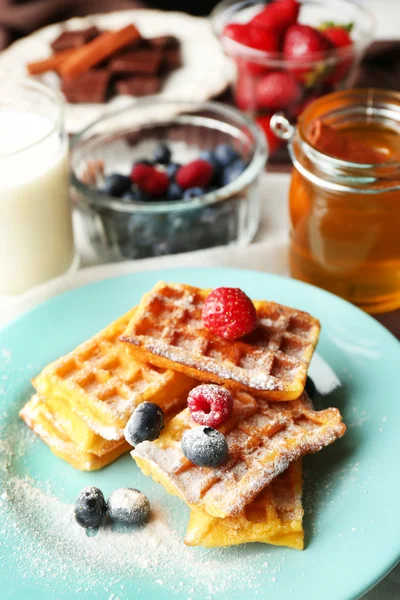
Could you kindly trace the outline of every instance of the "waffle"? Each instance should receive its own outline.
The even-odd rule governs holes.
[[[121,343],[118,339],[133,316],[135,308],[68,354],[45,367],[41,373],[32,381],[38,394],[43,398],[50,398],[55,402],[62,402],[89,426],[94,435],[86,438],[86,446],[82,446],[83,441],[79,432],[74,433],[73,429],[69,432],[73,441],[80,444],[83,450],[91,450],[96,442],[95,435],[107,440],[120,440],[123,436],[123,430],[130,416],[140,402],[149,401],[157,403],[163,410],[167,417],[181,408],[184,404],[188,392],[196,383],[183,374],[145,364],[137,358],[133,357],[128,346]]]
[[[318,340],[320,328],[319,322],[308,314],[273,302],[255,301],[259,325],[255,331],[247,337],[235,342],[223,340],[213,335],[203,326],[201,315],[203,303],[210,290],[199,289],[182,284],[166,284],[160,281],[150,292],[144,295],[121,340],[129,343],[135,356],[157,366],[176,370],[202,381],[218,383],[234,389],[250,392],[276,401],[297,399],[303,391],[310,361]]]
[[[240,513],[274,478],[285,470],[289,464],[307,453],[317,452],[343,435],[346,429],[338,409],[330,408],[319,412],[314,411],[305,391],[299,400],[288,403],[272,403],[243,393],[235,393],[232,415],[219,429],[226,436],[229,449],[229,457],[226,465],[213,469],[196,466],[185,457],[181,449],[181,438],[187,429],[196,425],[190,417],[189,410],[185,409],[172,419],[154,442],[145,441],[137,445],[131,454],[145,475],[150,475],[165,486],[168,491],[177,495],[190,506],[201,507],[212,516],[224,518]]]
[[[101,456],[98,456],[90,452],[83,451],[72,441],[69,438],[62,426],[54,415],[47,407],[45,401],[35,394],[25,405],[21,411],[20,416],[31,429],[49,446],[53,453],[67,462],[75,468],[84,471],[97,470],[107,465],[131,448],[125,441],[114,442],[114,446]]]
[[[301,501],[302,485],[301,460],[289,465],[288,469],[276,477],[238,516],[221,519],[210,516],[200,508],[192,508],[185,540],[186,545],[197,546],[214,547],[235,545],[250,542],[259,542],[302,549],[304,545],[304,533],[302,525],[303,510]]]

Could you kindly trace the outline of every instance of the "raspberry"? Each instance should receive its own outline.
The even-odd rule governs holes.
[[[257,84],[255,92],[256,96],[256,100],[258,107],[271,111],[282,110],[295,106],[300,100],[302,93],[301,86],[291,74],[286,72],[273,72],[261,78]]]
[[[198,424],[211,427],[216,427],[226,421],[229,417],[231,413],[233,405],[233,398],[231,393],[226,388],[211,384],[203,384],[193,389],[188,396],[188,406],[193,420]]]
[[[202,318],[204,326],[215,335],[228,340],[236,340],[252,332],[257,327],[257,316],[255,307],[250,298],[241,290],[237,288],[229,288],[221,287],[214,290],[206,297],[202,311]]]
[[[213,175],[213,166],[205,160],[199,159],[191,162],[181,167],[178,171],[175,178],[178,185],[185,190],[194,187],[206,188],[211,182]]]
[[[158,170],[152,166],[142,163],[137,163],[133,168],[131,174],[131,179],[138,187],[141,190],[150,196],[155,197],[160,197],[164,196],[169,186],[169,177],[163,172]]]

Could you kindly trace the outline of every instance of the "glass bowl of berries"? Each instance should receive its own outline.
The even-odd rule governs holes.
[[[106,261],[153,257],[237,243],[244,245],[252,240],[258,228],[260,211],[259,180],[267,158],[267,147],[263,133],[253,121],[234,108],[217,103],[186,103],[147,98],[116,112],[110,113],[88,126],[72,140],[71,162],[72,196],[74,204],[82,216],[87,235],[100,259]]]
[[[263,129],[269,142],[271,154],[281,143],[270,130],[270,120],[273,113],[282,111],[288,119],[294,120],[313,99],[328,93],[353,86],[359,63],[366,48],[372,40],[374,29],[374,18],[364,7],[347,0],[333,0],[329,2],[318,0],[273,0],[266,4],[260,0],[224,0],[212,12],[213,27],[222,44],[226,54],[235,61],[237,74],[233,91],[236,104],[241,110],[251,114]]]

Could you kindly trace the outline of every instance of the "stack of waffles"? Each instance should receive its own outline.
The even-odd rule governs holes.
[[[22,418],[48,445],[54,453],[79,470],[93,470],[103,468],[131,448],[124,439],[123,430],[133,411],[143,401],[155,402],[162,408],[167,420],[185,405],[188,393],[196,383],[181,373],[152,366],[136,359],[131,353],[129,348],[119,340],[133,316],[135,309],[127,313],[71,352],[45,367],[32,383],[37,392],[19,413]]]
[[[69,354],[48,366],[33,382],[37,393],[21,411],[22,418],[60,456],[81,470],[100,468],[127,450],[123,429],[135,407],[145,400],[157,403],[165,413],[165,427],[156,441],[143,441],[134,448],[132,456],[142,471],[164,486],[167,492],[179,496],[190,508],[190,518],[185,541],[188,545],[224,546],[255,541],[303,549],[301,457],[305,454],[318,451],[344,434],[345,427],[336,408],[315,411],[304,389],[310,361],[317,343],[320,329],[319,322],[307,313],[268,301],[254,301],[259,324],[253,333],[238,341],[221,340],[205,328],[201,317],[204,301],[210,291],[186,285],[159,283],[143,297],[139,306]],[[229,450],[228,461],[218,468],[199,467],[190,462],[181,451],[181,438],[187,430],[196,426],[186,405],[189,390],[203,382],[219,384],[231,390],[234,400],[231,416],[217,429],[226,436]]]

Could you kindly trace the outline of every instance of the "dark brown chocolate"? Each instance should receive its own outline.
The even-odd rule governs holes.
[[[55,52],[74,48],[78,48],[82,46],[92,40],[100,34],[100,31],[97,27],[93,26],[83,30],[63,31],[54,41],[51,45],[52,50]]]
[[[137,96],[144,96],[154,94],[160,90],[161,82],[160,78],[152,76],[141,76],[137,77],[126,78],[116,82],[115,86],[118,94]]]
[[[139,49],[137,50],[111,59],[108,66],[112,73],[119,74],[132,74],[155,75],[160,68],[163,57],[161,52],[154,50]]]
[[[163,57],[163,61],[162,65],[164,71],[169,71],[177,68],[182,65],[182,59],[180,47],[175,49],[169,49],[164,51]]]
[[[174,49],[179,48],[180,44],[179,40],[175,36],[169,35],[165,35],[163,36],[159,36],[151,38],[146,38],[146,41],[151,47],[163,50],[170,49]]]
[[[108,85],[110,78],[110,71],[101,69],[89,71],[71,80],[63,81],[61,89],[69,103],[103,103],[106,101]]]

